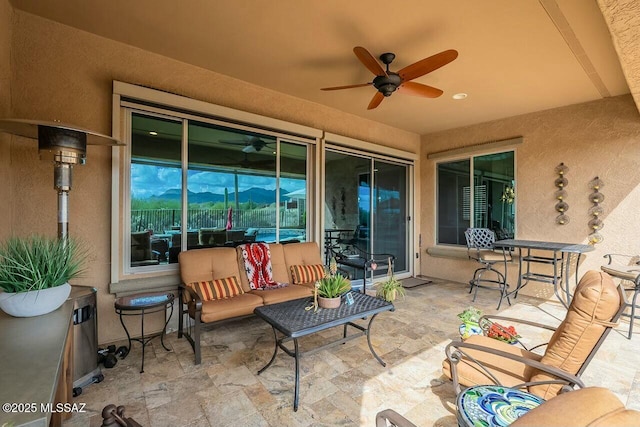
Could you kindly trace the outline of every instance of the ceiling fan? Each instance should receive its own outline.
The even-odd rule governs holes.
[[[241,150],[245,153],[253,153],[261,151],[269,143],[256,136],[252,136],[247,135],[243,139],[239,140],[220,140],[219,142],[227,144],[244,145],[244,148]]]
[[[457,58],[458,54],[457,50],[447,50],[421,60],[403,68],[397,72],[390,71],[389,66],[395,58],[395,53],[384,53],[379,57],[381,62],[387,66],[385,71],[378,62],[365,48],[358,46],[353,49],[355,54],[362,63],[368,69],[376,76],[372,82],[344,86],[321,88],[325,91],[347,89],[373,85],[378,91],[367,106],[369,110],[376,108],[383,100],[397,90],[402,93],[409,95],[431,98],[439,97],[444,92],[434,87],[410,81],[435,70],[451,62]]]

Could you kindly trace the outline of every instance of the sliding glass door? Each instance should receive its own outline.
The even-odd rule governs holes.
[[[325,246],[327,258],[332,250],[354,255],[362,251],[375,254],[386,253],[395,255],[395,273],[409,272],[409,238],[410,228],[408,183],[409,175],[409,165],[375,158],[372,154],[348,153],[327,149],[325,155]],[[356,280],[362,279],[363,271],[354,268],[351,273]],[[380,268],[373,272],[374,276],[386,276],[386,268]]]

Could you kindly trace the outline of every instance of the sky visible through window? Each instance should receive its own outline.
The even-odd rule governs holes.
[[[136,199],[145,199],[160,196],[169,190],[181,190],[181,168],[168,167],[131,163],[131,189],[132,197]],[[235,189],[235,173],[225,172],[198,171],[190,170],[188,174],[189,191],[196,193],[210,192],[216,194],[224,194],[225,187],[231,195]],[[259,188],[267,190],[276,190],[276,181],[275,177],[238,173],[238,191],[242,192],[254,188]],[[281,191],[291,192],[306,189],[306,180],[299,179],[280,177],[280,184]],[[281,193],[284,197],[286,194]]]

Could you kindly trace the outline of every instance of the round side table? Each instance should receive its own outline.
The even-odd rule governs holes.
[[[115,301],[115,311],[119,316],[120,320],[128,339],[127,355],[131,348],[131,341],[139,341],[142,345],[142,363],[140,373],[144,373],[145,346],[154,338],[160,336],[162,345],[165,350],[170,351],[164,343],[164,337],[166,333],[166,328],[173,313],[175,297],[173,292],[155,292],[151,293],[145,293],[117,298]],[[144,315],[164,311],[165,321],[162,331],[145,337],[144,322]],[[132,338],[123,320],[123,316],[141,316],[141,334],[140,338]],[[166,315],[167,308],[170,308],[170,313],[168,317]]]
[[[481,385],[470,387],[462,391],[457,398],[457,415],[459,427],[472,427],[480,425],[492,427],[496,426],[505,427],[532,409],[542,404],[545,400],[533,394],[512,388],[493,385]]]

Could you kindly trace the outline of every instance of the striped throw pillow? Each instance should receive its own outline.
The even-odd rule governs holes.
[[[304,284],[314,282],[321,279],[321,278],[325,277],[325,272],[323,264],[315,264],[313,265],[293,265],[290,267],[293,281],[293,284]]]
[[[188,286],[193,288],[203,301],[207,301],[224,299],[233,297],[244,293],[244,292],[239,283],[237,277],[233,276],[222,279],[218,279],[211,281],[192,282]]]

